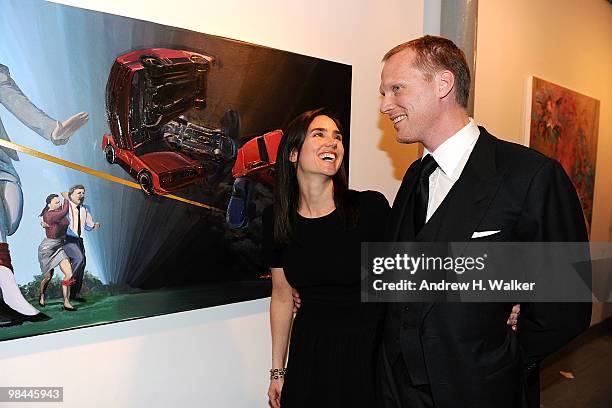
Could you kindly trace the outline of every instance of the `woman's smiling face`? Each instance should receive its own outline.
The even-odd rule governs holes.
[[[334,176],[341,166],[344,154],[344,148],[342,142],[342,136],[335,122],[329,116],[321,115],[316,117],[310,124],[306,133],[302,147],[298,155],[295,151],[291,153],[290,160],[297,164],[297,171],[303,175],[312,174],[318,174],[330,177]]]

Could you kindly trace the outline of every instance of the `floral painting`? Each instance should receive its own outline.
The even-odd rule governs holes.
[[[579,197],[589,232],[592,217],[599,119],[599,101],[595,99],[533,76],[531,87],[531,108],[529,128],[529,146],[559,161],[573,182]]]

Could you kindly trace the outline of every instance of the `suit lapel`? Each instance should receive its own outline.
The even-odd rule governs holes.
[[[497,171],[495,163],[495,151],[494,147],[495,138],[486,132],[485,128],[480,128],[480,136],[465,166],[461,175],[445,199],[447,206],[441,226],[434,240],[448,242],[469,242],[473,233],[478,226],[496,193],[502,178]]]

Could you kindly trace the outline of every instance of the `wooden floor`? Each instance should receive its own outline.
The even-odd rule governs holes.
[[[612,408],[612,318],[607,321],[591,328],[570,345],[546,361],[541,372],[541,408]],[[575,378],[567,379],[561,375],[559,371],[571,372]]]

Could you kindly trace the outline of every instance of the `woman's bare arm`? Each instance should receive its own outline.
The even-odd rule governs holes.
[[[272,282],[272,293],[270,307],[270,317],[272,344],[272,369],[280,369],[284,368],[287,355],[287,351],[291,329],[293,314],[293,305],[292,288],[286,279],[282,268],[271,268]],[[268,394],[272,408],[280,408],[280,396],[282,389],[284,378],[272,379],[269,387]]]

